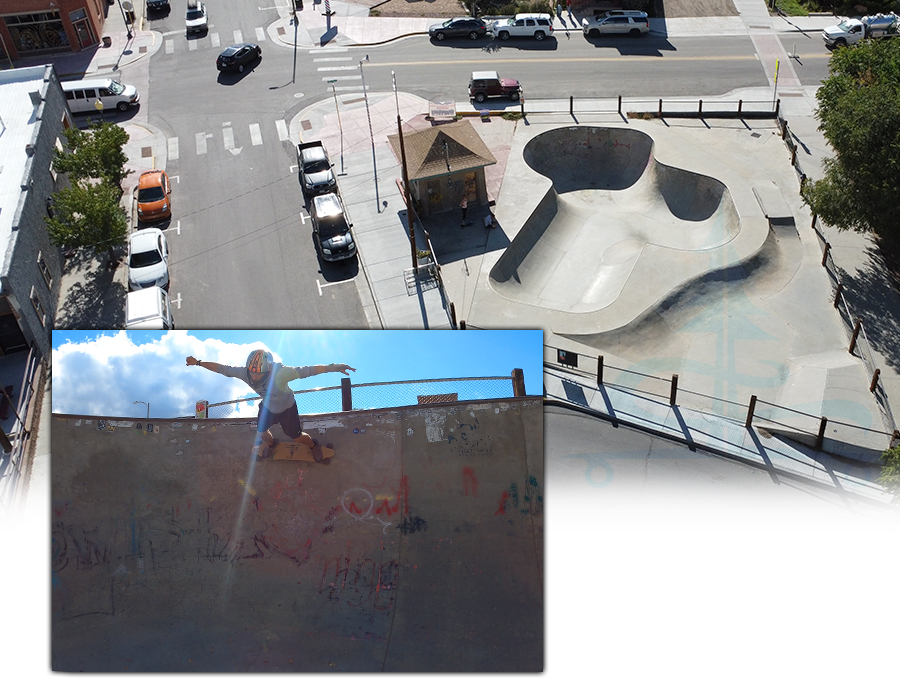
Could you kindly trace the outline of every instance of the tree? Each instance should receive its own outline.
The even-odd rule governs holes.
[[[122,150],[130,137],[124,129],[114,123],[105,122],[92,126],[89,130],[67,129],[64,133],[67,143],[66,151],[57,151],[54,156],[53,167],[57,172],[70,174],[75,181],[82,181],[88,179],[99,179],[121,190],[121,181],[132,171],[125,168],[128,159]]]
[[[830,60],[830,74],[817,92],[819,126],[836,154],[824,160],[824,177],[818,180],[805,182],[801,191],[804,201],[828,225],[864,232],[872,232],[886,239],[897,235],[897,220],[900,216],[900,38],[866,40],[854,46],[835,50]]]
[[[877,481],[894,495],[894,500],[900,504],[900,446],[886,450],[881,457],[884,462],[881,475]]]
[[[108,182],[92,183],[73,181],[70,186],[52,195],[52,216],[44,218],[53,244],[64,246],[90,246],[108,249],[112,265],[117,263],[114,246],[123,243],[127,238],[129,225],[125,210],[120,206],[120,191]]]

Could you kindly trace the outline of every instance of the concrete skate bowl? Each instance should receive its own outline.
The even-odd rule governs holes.
[[[577,126],[552,130],[535,137],[526,145],[522,156],[530,168],[548,180],[549,187],[526,222],[490,272],[491,285],[497,293],[510,300],[560,312],[582,316],[607,309],[618,301],[629,281],[637,290],[628,294],[630,307],[626,313],[633,319],[690,278],[722,266],[727,255],[721,250],[738,237],[742,223],[728,187],[715,178],[662,163],[655,159],[653,139],[643,131],[627,128]],[[616,310],[620,322],[624,313]]]

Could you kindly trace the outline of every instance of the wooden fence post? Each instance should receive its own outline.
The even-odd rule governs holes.
[[[673,374],[671,381],[670,394],[669,403],[670,401],[670,406],[675,407],[677,399],[678,379],[678,374]]]
[[[757,396],[752,395],[749,404],[747,418],[745,424],[745,428],[751,428],[755,410],[757,400]]]
[[[342,411],[352,411],[352,397],[351,378],[342,378],[341,381],[342,403]]]
[[[603,375],[604,359],[603,355],[599,355],[598,357],[597,378],[597,383],[600,387],[603,383]]]

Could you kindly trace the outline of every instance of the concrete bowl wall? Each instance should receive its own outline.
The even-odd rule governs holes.
[[[648,246],[695,254],[712,253],[736,237],[742,225],[729,189],[716,178],[657,162],[654,155],[654,141],[648,134],[631,128],[573,126],[551,130],[535,137],[526,145],[522,155],[529,167],[549,180],[549,189],[489,274],[492,287],[498,294],[515,301],[570,313],[590,313],[614,304]]]

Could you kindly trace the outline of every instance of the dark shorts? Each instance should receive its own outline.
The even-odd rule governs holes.
[[[275,424],[279,424],[284,432],[289,438],[296,439],[302,434],[302,427],[296,402],[290,407],[281,413],[273,413],[266,408],[262,402],[259,406],[259,413],[257,431],[260,433],[268,429]]]

